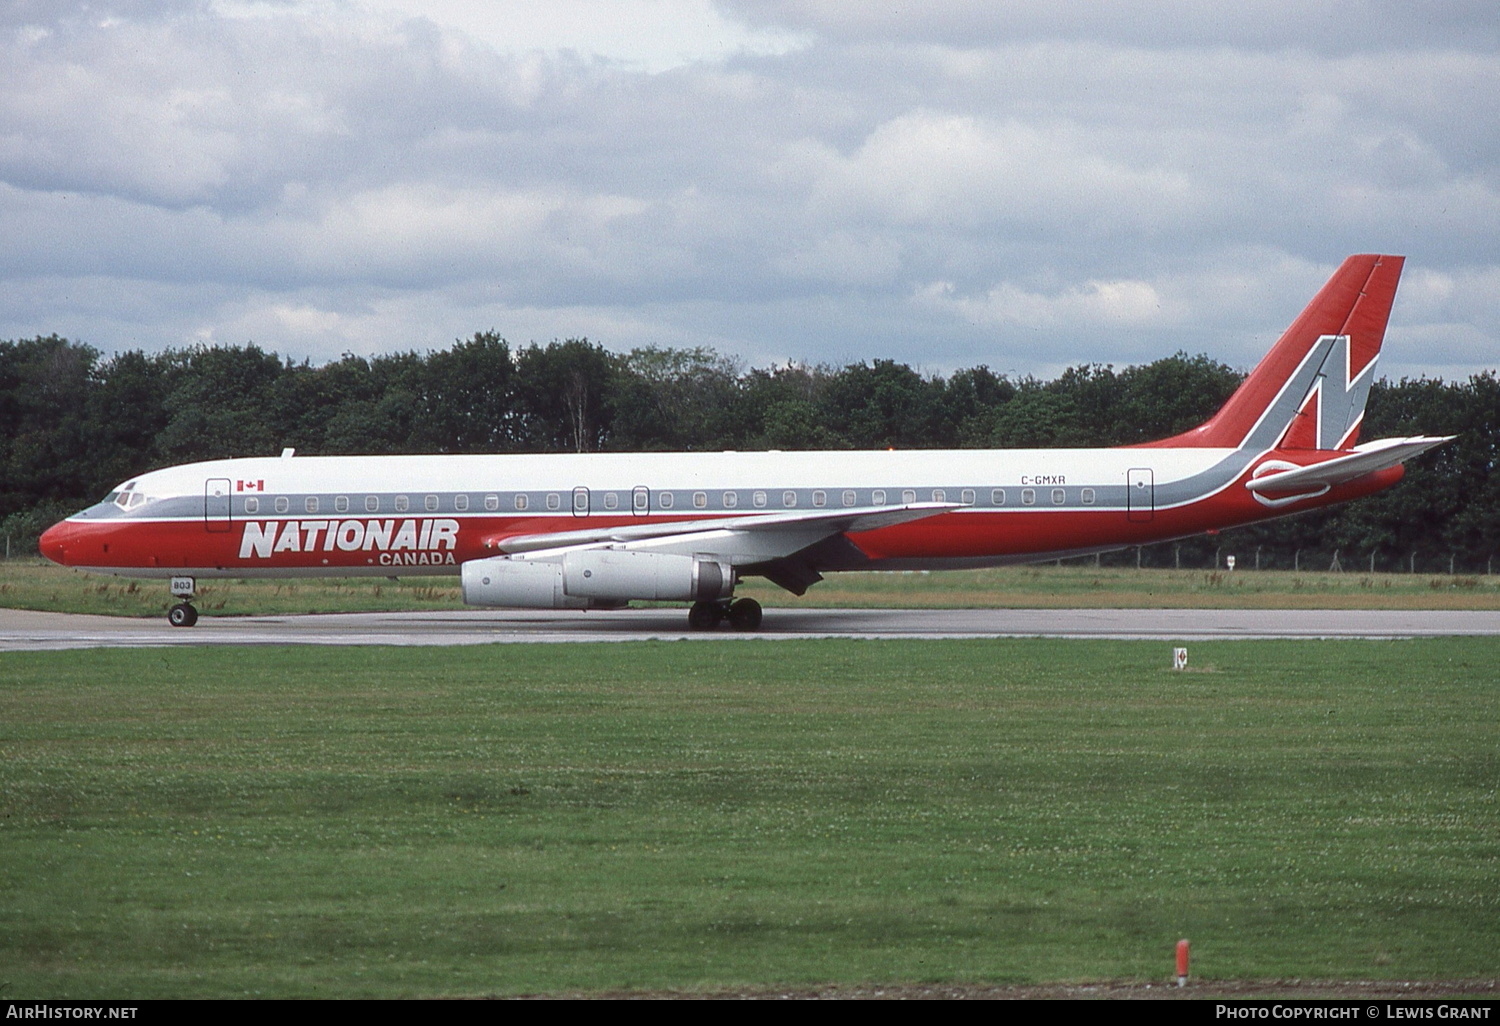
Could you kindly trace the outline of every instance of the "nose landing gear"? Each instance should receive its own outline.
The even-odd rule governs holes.
[[[170,586],[172,595],[185,600],[171,607],[168,613],[168,623],[174,627],[193,627],[198,619],[198,611],[188,600],[192,598],[195,592],[195,579],[191,577],[172,577]]]
[[[747,597],[729,602],[712,602],[702,601],[694,603],[688,612],[688,626],[696,631],[713,630],[726,621],[733,630],[744,632],[754,631],[760,627],[763,616],[762,606],[756,601]]]

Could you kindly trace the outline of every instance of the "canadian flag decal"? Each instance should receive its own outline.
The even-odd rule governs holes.
[[[256,480],[252,481],[242,480],[236,480],[236,492],[260,492],[264,490],[264,484],[263,480]]]

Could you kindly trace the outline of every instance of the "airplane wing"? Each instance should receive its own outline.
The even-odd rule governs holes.
[[[636,524],[572,531],[498,537],[487,545],[500,553],[527,558],[545,558],[563,551],[594,547],[607,547],[627,550],[705,553],[733,565],[744,565],[782,558],[835,535],[872,530],[938,515],[964,506],[956,503],[932,502],[889,506],[767,513],[733,517]]]
[[[1453,436],[1434,437],[1417,435],[1416,437],[1383,439],[1356,446],[1349,454],[1309,466],[1266,473],[1247,481],[1245,487],[1256,492],[1276,492],[1322,486],[1331,486],[1349,481],[1373,472],[1393,467],[1423,452],[1452,440]]]

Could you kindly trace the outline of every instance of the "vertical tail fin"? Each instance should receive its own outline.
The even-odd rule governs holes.
[[[1355,255],[1345,261],[1221,409],[1202,426],[1157,444],[1165,446],[1342,449],[1355,444],[1404,260],[1403,256]]]

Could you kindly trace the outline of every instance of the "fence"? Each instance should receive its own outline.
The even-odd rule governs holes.
[[[1234,557],[1234,571],[1281,571],[1333,573],[1388,573],[1461,576],[1494,575],[1498,561],[1493,554],[1481,560],[1460,553],[1419,550],[1401,552],[1311,548],[1273,548],[1265,545],[1242,547],[1227,543],[1214,544],[1192,541],[1132,547],[1107,553],[1057,560],[1058,565],[1085,565],[1150,569],[1229,569],[1229,558]]]

